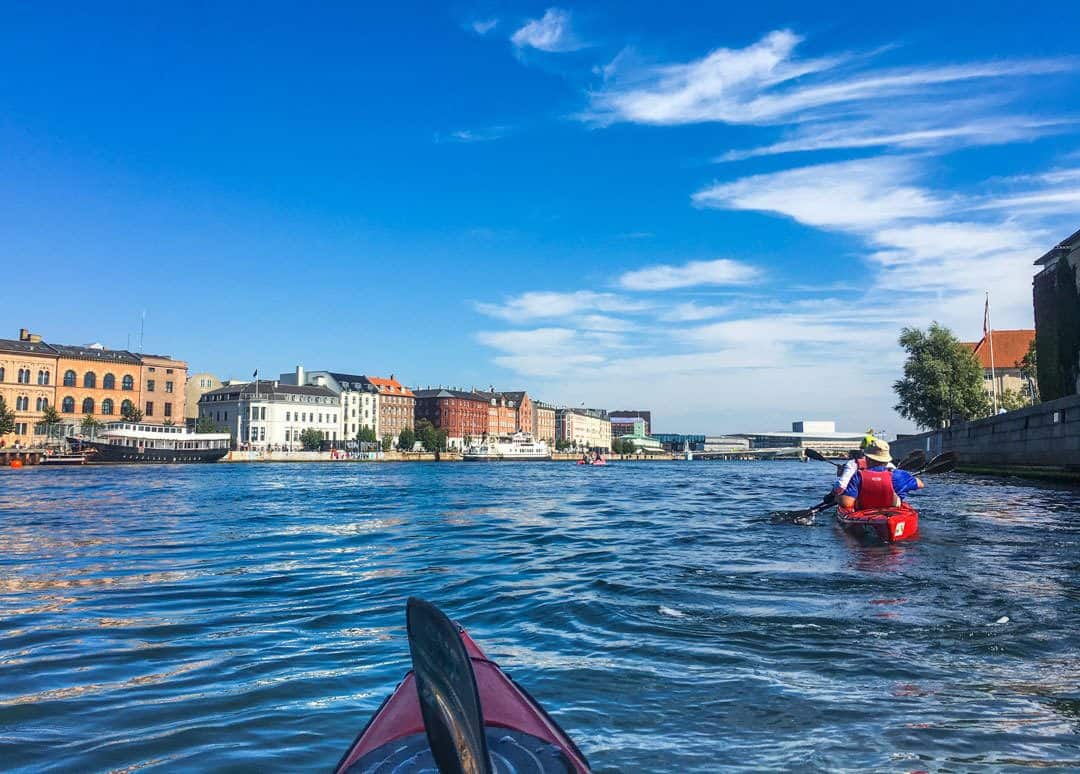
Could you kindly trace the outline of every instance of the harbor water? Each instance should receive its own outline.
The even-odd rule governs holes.
[[[916,771],[1080,767],[1080,489],[959,475],[938,477],[912,499],[922,513],[920,538],[896,546],[863,545],[847,537],[823,514],[812,527],[770,523],[769,511],[817,503],[831,481],[825,464],[671,462],[582,467],[569,464],[278,464],[0,470],[0,766],[7,771],[328,771],[408,668],[403,602],[414,594],[438,603],[547,708],[601,772],[702,772],[763,769]]]

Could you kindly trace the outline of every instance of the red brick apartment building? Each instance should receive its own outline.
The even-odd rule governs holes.
[[[426,419],[436,427],[445,431],[448,437],[448,446],[452,448],[462,448],[465,444],[465,439],[479,439],[488,434],[490,409],[490,400],[486,395],[473,392],[440,388],[434,389],[419,389],[415,391],[415,421]]]
[[[415,403],[414,393],[408,388],[401,385],[392,375],[388,378],[366,376],[362,377],[378,391],[379,432],[381,436],[390,436],[396,439],[404,428],[414,428]]]

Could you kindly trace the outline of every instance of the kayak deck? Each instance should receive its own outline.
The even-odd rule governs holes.
[[[918,535],[918,512],[908,504],[903,503],[898,507],[855,510],[837,508],[836,519],[842,528],[853,535],[869,537],[888,543],[898,542],[911,539]]]
[[[488,658],[465,631],[459,631],[475,672],[489,751],[495,772],[520,772],[584,774],[590,770],[584,755],[557,724],[531,696]],[[417,691],[415,675],[411,670],[378,710],[351,746],[335,770],[339,773],[413,772],[437,770],[427,739]]]

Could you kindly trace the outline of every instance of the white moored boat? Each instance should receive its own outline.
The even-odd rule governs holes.
[[[530,434],[524,433],[519,433],[509,438],[487,439],[469,446],[463,453],[463,460],[468,461],[542,461],[551,459],[551,453],[546,442],[533,440]]]
[[[217,462],[229,452],[230,435],[226,433],[200,433],[192,432],[181,426],[168,426],[117,422],[109,424],[92,439],[76,437],[67,439],[72,446],[87,453],[87,460],[92,463],[102,462],[119,463],[190,463]]]

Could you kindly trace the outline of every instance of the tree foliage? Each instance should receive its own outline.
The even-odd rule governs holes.
[[[417,423],[416,432],[416,436],[421,442],[425,450],[429,452],[438,452],[445,451],[447,446],[448,435],[445,430],[435,428],[429,420],[423,419]]]
[[[556,442],[555,447],[557,451],[563,451],[571,448],[573,444],[569,441],[565,439],[557,439]]]
[[[202,416],[197,419],[195,429],[196,433],[216,433],[223,432],[219,425],[209,416]]]
[[[1006,411],[1013,411],[1030,406],[1031,402],[1030,395],[1025,391],[1019,391],[1008,389],[1004,389],[998,396],[998,405]]]
[[[130,402],[125,402],[121,408],[121,417],[124,421],[132,423],[140,423],[143,419],[143,413]]]
[[[378,441],[374,428],[363,424],[357,434],[357,441],[364,443],[377,443]]]
[[[394,440],[392,435],[387,434],[382,437],[381,442],[381,447],[384,452],[389,452],[393,447]]]
[[[416,439],[416,434],[413,429],[406,427],[400,431],[397,444],[397,448],[402,451],[411,451],[415,445]]]
[[[15,414],[7,406],[2,396],[0,396],[0,436],[2,436],[13,433],[15,429]]]
[[[81,430],[84,435],[89,435],[102,424],[91,414],[85,414],[81,422]]]
[[[983,372],[973,353],[956,339],[949,329],[935,322],[925,331],[915,328],[904,328],[898,341],[907,353],[903,378],[893,384],[899,401],[894,407],[897,412],[924,428],[935,429],[945,426],[956,420],[966,420],[988,415],[990,406],[983,384]]]
[[[323,435],[321,431],[313,428],[307,428],[301,432],[300,437],[301,443],[304,449],[310,451],[316,451],[321,449],[323,441]]]

